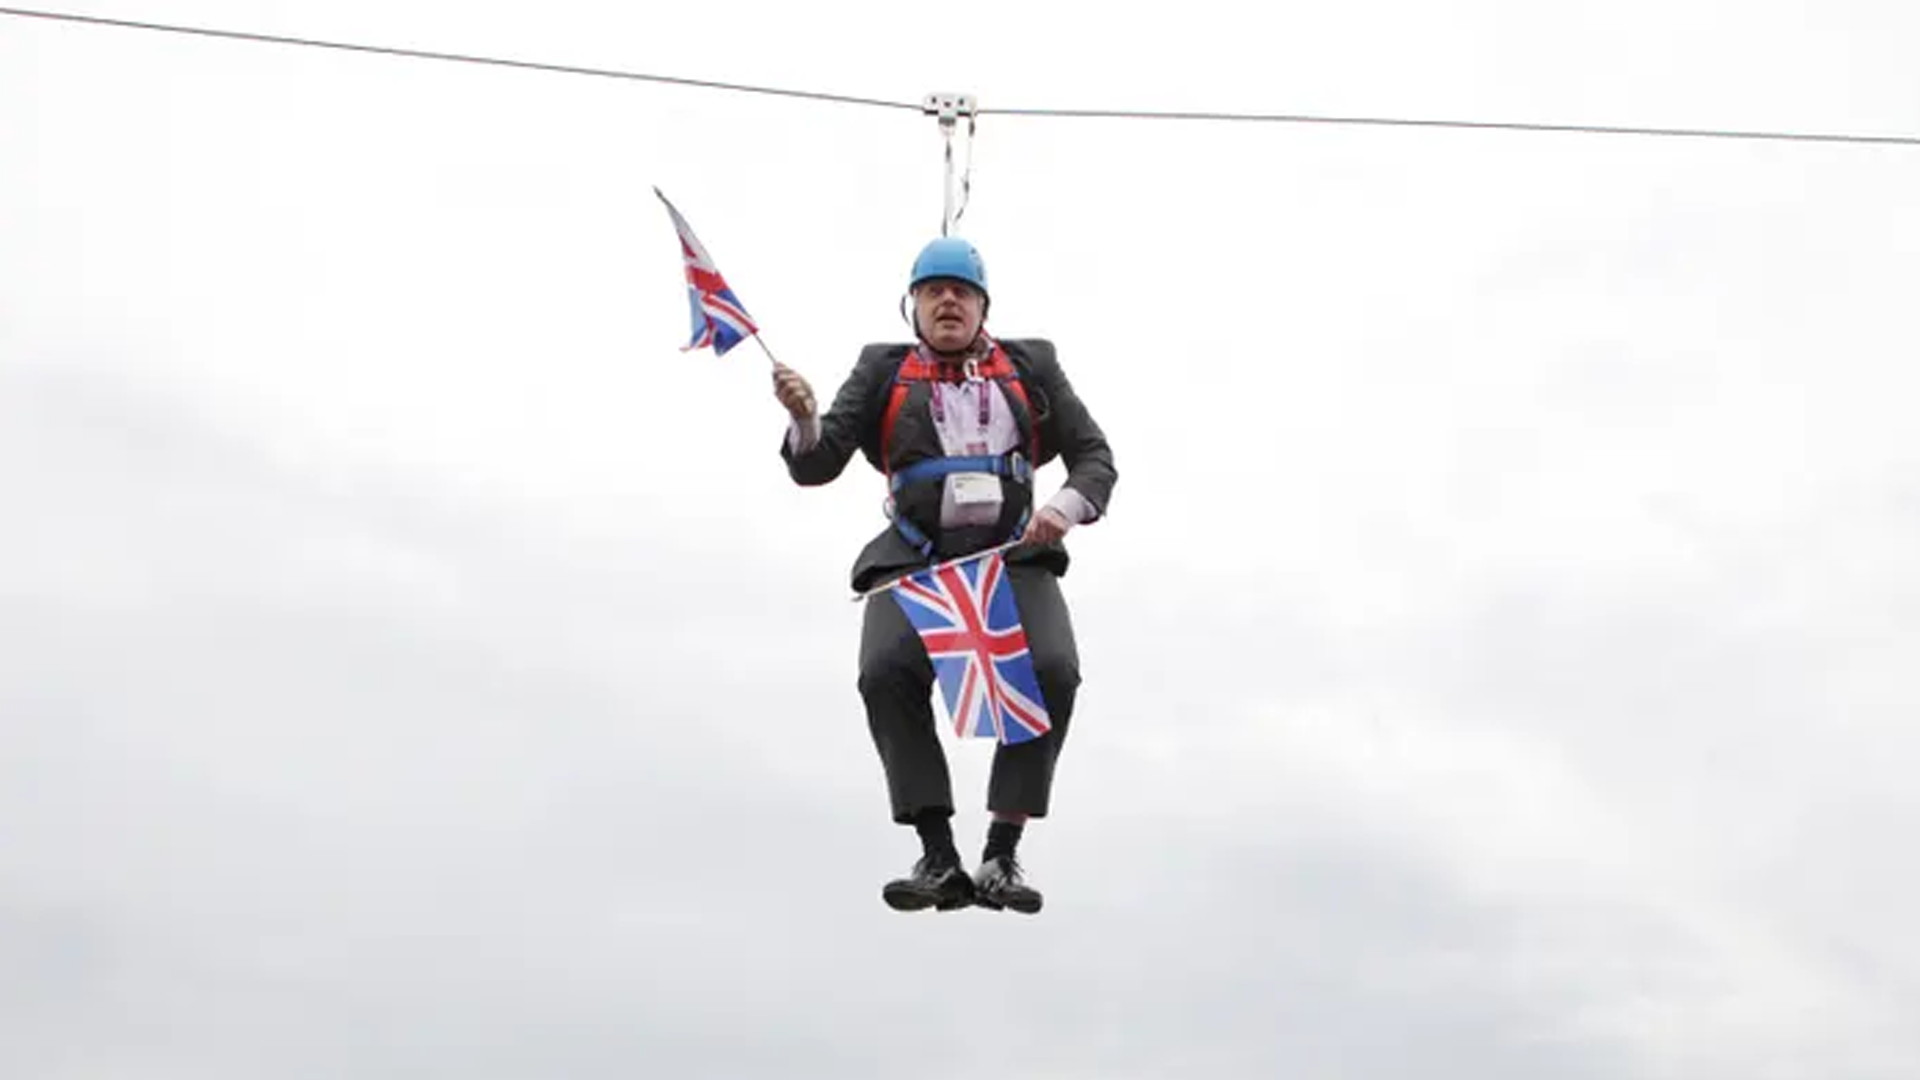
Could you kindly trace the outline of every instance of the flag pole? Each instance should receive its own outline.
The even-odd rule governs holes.
[[[772,366],[776,367],[780,366],[780,363],[775,357],[762,338],[758,331],[751,335],[753,339],[767,356]]]

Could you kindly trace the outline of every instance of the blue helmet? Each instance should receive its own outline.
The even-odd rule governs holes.
[[[942,237],[932,241],[923,248],[913,265],[909,291],[925,281],[934,278],[951,278],[965,281],[979,289],[983,295],[988,294],[986,269],[980,253],[970,242],[956,237]]]

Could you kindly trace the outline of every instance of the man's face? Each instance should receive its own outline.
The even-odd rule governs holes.
[[[983,321],[985,305],[984,295],[968,283],[953,279],[934,278],[920,284],[913,293],[920,332],[935,350],[943,352],[961,352],[971,344],[979,332]]]

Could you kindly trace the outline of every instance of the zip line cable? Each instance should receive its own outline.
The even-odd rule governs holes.
[[[750,85],[517,59],[364,44],[193,26],[134,21],[39,10],[0,7],[0,15],[117,28],[210,37],[250,42],[338,50],[406,58],[498,66],[566,74],[677,84],[702,88],[797,97],[838,103],[922,111],[919,104],[816,92]]]
[[[1702,128],[1681,128],[1245,112],[1050,108],[978,107],[971,114],[1032,118],[1275,123],[1430,128],[1824,143],[1920,147],[1920,136],[1884,135]],[[0,7],[0,15],[29,19],[363,53],[403,58],[474,64],[818,100],[832,103],[924,112],[924,103],[717,81],[463,53],[433,51],[205,27],[117,19],[46,10]]]
[[[981,114],[1055,118],[1265,122],[1276,123],[1389,126],[1615,135],[1678,137],[1920,146],[1920,136],[1875,135],[1697,128],[1669,128],[1593,125],[1565,123],[1483,121],[1271,113],[1238,113],[1195,111],[1139,111],[1127,110],[1008,108],[985,107],[978,110]]]

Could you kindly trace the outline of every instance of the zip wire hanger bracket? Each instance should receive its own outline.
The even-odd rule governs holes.
[[[922,98],[922,112],[937,118],[945,147],[944,209],[942,235],[951,235],[959,216],[964,214],[966,202],[970,200],[972,144],[979,113],[974,95],[942,92],[932,92]],[[957,205],[956,198],[952,141],[958,121],[963,115],[968,121],[968,138],[967,161]]]
[[[952,127],[960,116],[972,117],[977,115],[977,101],[973,95],[936,92],[927,94],[922,100],[922,109],[924,113],[937,116],[943,127]]]

